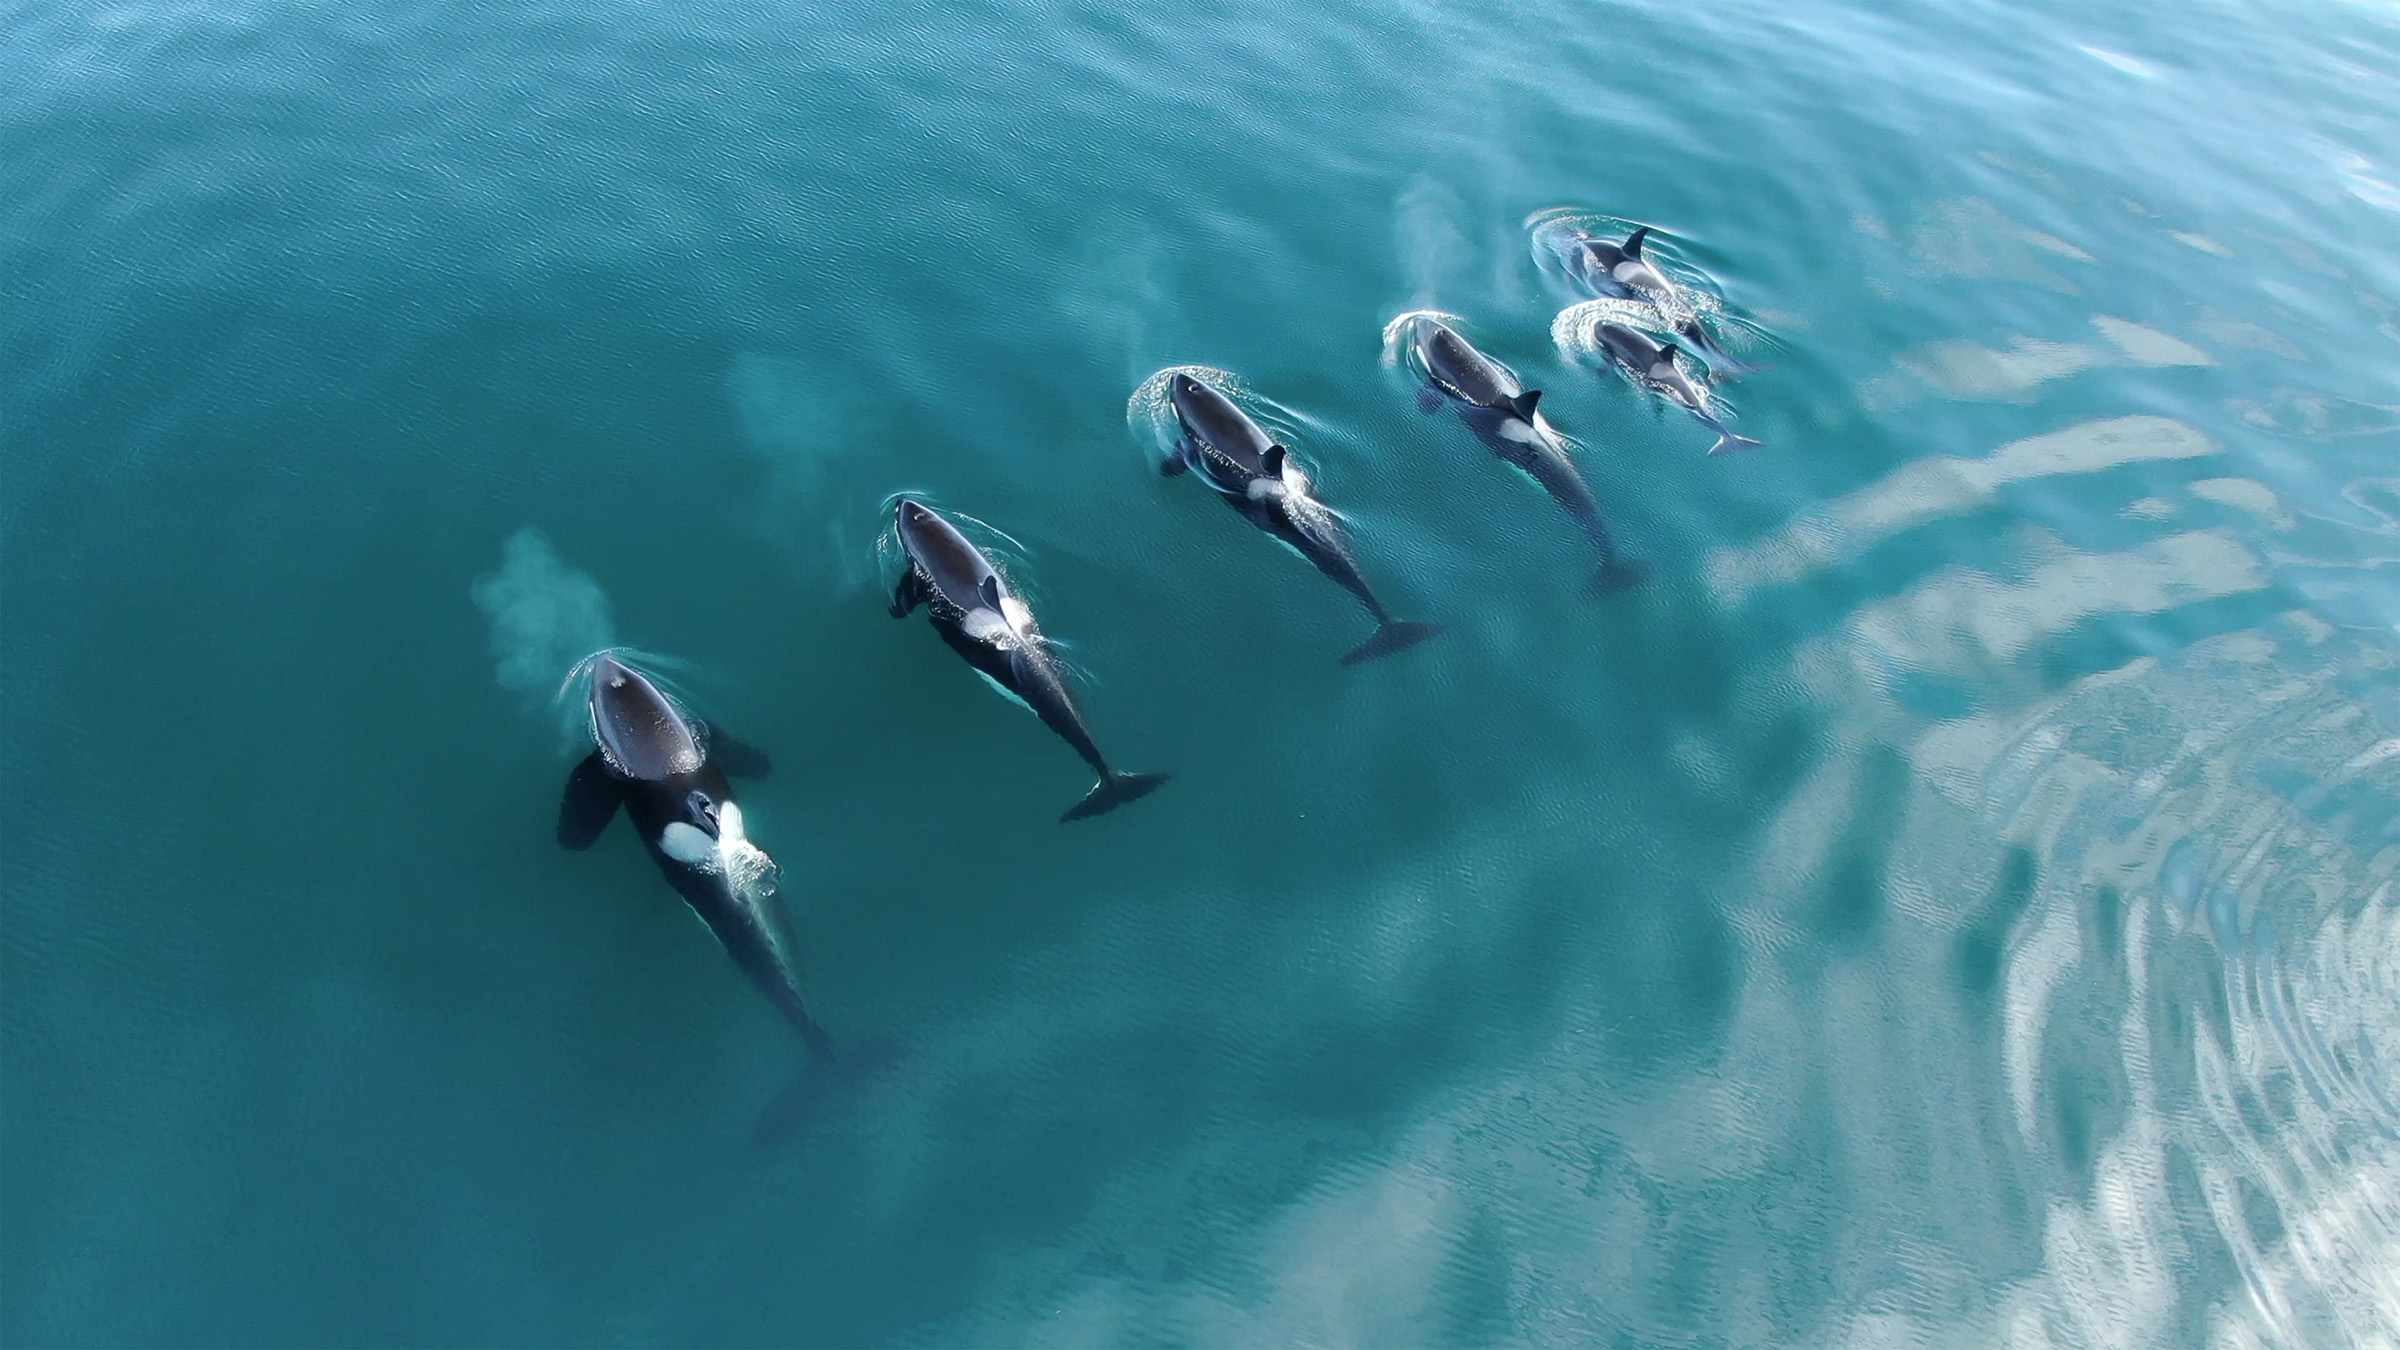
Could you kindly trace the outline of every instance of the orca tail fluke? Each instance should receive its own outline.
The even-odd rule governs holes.
[[[807,1128],[821,1112],[825,1104],[827,1075],[823,1066],[812,1058],[762,1109],[751,1131],[752,1146],[762,1149],[775,1148],[788,1143]]]
[[[1384,623],[1370,639],[1345,654],[1341,659],[1342,665],[1354,665],[1393,654],[1418,644],[1443,632],[1442,626],[1436,623],[1392,620]]]
[[[1763,443],[1759,440],[1737,435],[1728,431],[1721,431],[1719,440],[1707,453],[1711,457],[1758,447]]]
[[[837,1055],[831,1041],[820,1031],[808,1038],[809,1058],[761,1111],[750,1134],[753,1146],[767,1150],[788,1144],[828,1113],[844,1090],[873,1080],[902,1061],[903,1055],[897,1042],[855,1042]]]
[[[1589,598],[1596,598],[1614,594],[1636,587],[1648,578],[1648,569],[1640,564],[1611,557],[1587,581],[1583,588],[1583,595]]]
[[[1168,773],[1109,773],[1104,776],[1079,803],[1060,817],[1062,823],[1094,817],[1146,796],[1169,780]]]
[[[763,1108],[753,1126],[750,1139],[756,1148],[773,1148],[788,1142],[811,1124],[823,1110],[831,1081],[840,1068],[832,1041],[822,1029],[811,1022],[800,1028],[809,1053],[803,1065]]]

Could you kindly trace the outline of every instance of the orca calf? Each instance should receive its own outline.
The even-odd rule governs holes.
[[[687,714],[643,675],[605,653],[592,658],[589,716],[596,747],[569,775],[560,808],[556,834],[561,846],[588,850],[622,807],[660,870],[719,940],[736,966],[766,998],[819,1060],[831,1058],[832,1041],[811,1015],[802,996],[796,962],[797,944],[779,892],[777,865],[746,838],[742,811],[733,798],[727,775],[763,776],[770,767],[766,756]]]
[[[1681,370],[1674,359],[1678,348],[1672,343],[1661,345],[1633,328],[1603,320],[1594,328],[1594,337],[1608,357],[1646,386],[1686,409],[1699,423],[1719,434],[1719,441],[1706,453],[1713,455],[1759,446],[1759,440],[1737,435],[1724,426],[1711,407],[1707,394]]]
[[[1618,298],[1640,298],[1642,293],[1672,297],[1676,288],[1642,256],[1642,248],[1649,234],[1649,227],[1635,228],[1621,245],[1583,233],[1575,242],[1580,246],[1581,276],[1596,292]]]
[[[959,655],[1003,692],[1030,709],[1094,769],[1100,780],[1080,802],[1062,815],[1061,823],[1096,816],[1149,794],[1169,779],[1166,773],[1119,773],[1110,769],[1091,738],[1073,698],[1065,670],[1035,624],[1033,613],[986,556],[948,521],[912,499],[901,498],[895,506],[895,529],[910,566],[897,586],[890,612],[903,619],[921,605],[927,606],[933,626]]]
[[[1495,454],[1531,477],[1578,522],[1601,555],[1602,565],[1583,588],[1588,595],[1608,594],[1640,582],[1643,569],[1620,558],[1593,494],[1556,436],[1535,417],[1540,390],[1525,390],[1512,374],[1491,360],[1450,327],[1431,317],[1419,317],[1412,326],[1411,343],[1428,384],[1422,404],[1431,412],[1446,399]]]
[[[1397,652],[1439,634],[1440,625],[1395,619],[1368,586],[1337,518],[1312,494],[1310,481],[1288,453],[1233,401],[1210,385],[1179,372],[1170,378],[1169,397],[1183,433],[1174,453],[1160,468],[1170,477],[1192,469],[1231,506],[1270,535],[1293,549],[1363,603],[1379,627],[1371,638],[1342,657],[1342,664],[1355,664]]]

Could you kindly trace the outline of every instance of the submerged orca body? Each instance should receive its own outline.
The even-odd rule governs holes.
[[[1709,331],[1696,313],[1683,318],[1673,326],[1681,349],[1698,355],[1705,364],[1712,379],[1722,381],[1756,373],[1765,367],[1733,357]]]
[[[644,676],[604,653],[592,660],[589,720],[597,747],[571,771],[561,805],[556,837],[567,849],[588,849],[622,807],[660,870],[720,941],[731,959],[820,1060],[831,1056],[833,1043],[808,1010],[799,988],[796,939],[777,887],[778,873],[771,859],[748,841],[727,775],[761,776],[770,768],[766,756],[688,715]]]
[[[948,521],[915,501],[903,497],[895,507],[896,532],[909,564],[897,587],[890,612],[903,619],[921,605],[928,607],[934,628],[961,657],[1008,695],[1032,710],[1048,728],[1067,742],[1100,777],[1090,793],[1061,816],[1062,822],[1093,817],[1149,794],[1169,778],[1165,773],[1119,773],[1110,769],[1091,738],[1073,698],[1065,669],[1036,626],[1032,612],[987,557]]]
[[[1298,553],[1362,602],[1379,626],[1374,636],[1342,657],[1343,664],[1354,664],[1404,650],[1441,632],[1439,625],[1395,619],[1369,587],[1337,518],[1312,494],[1309,479],[1283,448],[1223,392],[1179,372],[1170,379],[1169,396],[1183,434],[1173,455],[1161,465],[1161,472],[1172,476],[1192,469],[1230,505],[1257,526]]]
[[[1723,425],[1712,408],[1706,393],[1675,363],[1676,347],[1673,343],[1660,345],[1639,331],[1615,322],[1603,321],[1596,324],[1593,336],[1610,360],[1634,376],[1642,384],[1685,409],[1704,426],[1718,433],[1719,439],[1707,453],[1713,455],[1759,446],[1759,441],[1733,433]]]
[[[1606,594],[1638,583],[1643,571],[1620,557],[1591,490],[1555,435],[1535,417],[1540,390],[1525,390],[1513,374],[1491,360],[1445,323],[1425,316],[1415,321],[1410,339],[1428,385],[1424,402],[1429,412],[1446,400],[1497,456],[1526,473],[1570,514],[1598,550],[1603,563],[1584,588],[1588,594]]]

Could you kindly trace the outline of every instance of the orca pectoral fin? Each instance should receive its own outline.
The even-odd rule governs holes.
[[[1180,449],[1159,464],[1159,473],[1165,477],[1179,476],[1187,472],[1190,466],[1185,453]]]
[[[713,723],[708,723],[707,758],[729,777],[763,778],[772,772],[772,762],[764,752],[732,736]]]
[[[622,800],[623,785],[605,766],[596,749],[577,765],[568,778],[561,801],[556,834],[561,847],[580,851],[592,846],[613,818]]]
[[[894,618],[905,618],[928,599],[928,591],[924,577],[912,564],[896,586],[890,612]]]
[[[1720,438],[1706,454],[1711,457],[1748,449],[1755,448],[1763,444],[1758,440],[1742,436],[1720,429]]]
[[[1443,401],[1441,394],[1429,386],[1417,391],[1416,401],[1419,412],[1430,416],[1438,411]]]

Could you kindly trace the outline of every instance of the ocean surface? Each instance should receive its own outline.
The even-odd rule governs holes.
[[[845,1345],[2363,1346],[2400,1344],[2400,15],[2374,3],[1230,3],[0,0],[0,1340],[15,1345]],[[816,1014],[864,1068],[817,1082],[793,1138],[752,1143],[799,1052],[619,823],[587,854],[554,843],[560,785],[588,744],[568,667],[614,646],[778,764],[739,792],[751,836],[780,862]],[[890,500],[920,493],[990,545],[1078,673],[1093,733],[1116,767],[1175,775],[1150,799],[1061,826],[1091,774],[891,601]],[[1338,663],[1373,627],[1359,604],[1160,460],[1162,371],[1209,370],[1292,448],[1393,610],[1446,631],[1380,662]],[[1716,384],[1744,454],[1593,357],[1593,300],[1549,246],[1570,226],[1654,229],[1649,254],[1751,374]],[[1394,321],[1435,311],[1542,395],[1643,585],[1590,599],[1591,541],[1448,411],[1427,416]]]

